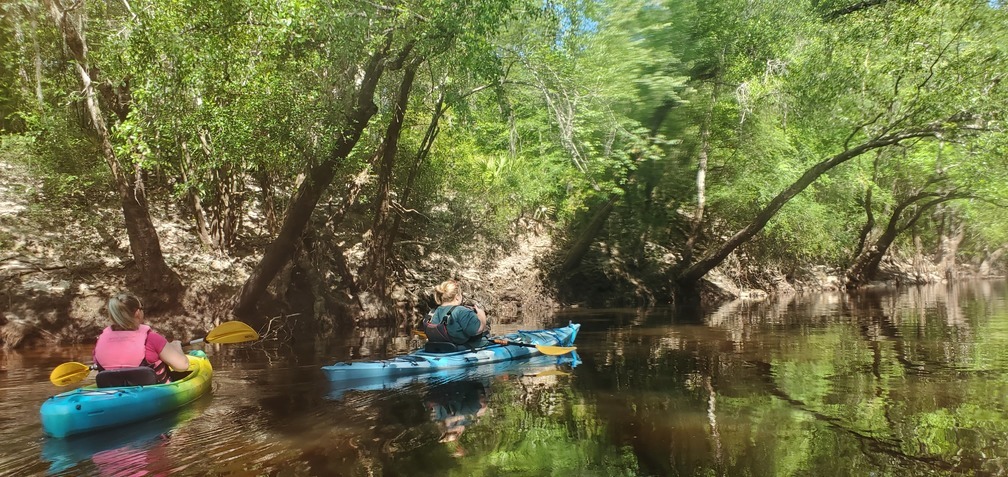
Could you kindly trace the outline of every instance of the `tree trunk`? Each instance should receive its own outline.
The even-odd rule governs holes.
[[[183,288],[180,277],[168,266],[163,257],[158,236],[150,217],[148,203],[139,176],[133,188],[120,188],[121,199],[130,246],[136,265],[136,279],[140,287],[132,287],[134,292],[142,294],[153,309],[162,305],[167,308],[174,307],[178,302],[179,294]]]
[[[609,217],[615,209],[618,197],[610,197],[595,211],[588,223],[577,235],[576,239],[568,247],[559,270],[563,274],[568,274],[574,271],[580,264],[590,249],[591,245],[604,228]],[[650,133],[653,138],[658,134],[669,114],[677,103],[672,100],[666,100],[654,112],[650,120]],[[645,185],[645,200],[648,207],[650,205],[653,189],[657,186],[647,177]],[[634,160],[637,167],[631,168],[630,174],[623,185],[630,183],[639,169],[641,157]]]
[[[42,85],[42,80],[43,64],[40,46],[38,39],[38,28],[35,15],[30,14],[30,25],[32,30],[31,34],[33,50],[35,94],[40,112],[45,107],[45,103]]]
[[[901,214],[906,205],[896,208],[889,220],[886,229],[873,243],[862,250],[846,273],[846,280],[848,288],[854,288],[871,280],[877,275],[880,263],[902,228],[897,225]]]
[[[258,302],[275,276],[290,260],[298,240],[304,231],[315,207],[334,177],[336,167],[354,148],[371,118],[377,112],[374,97],[376,86],[384,71],[384,66],[391,41],[390,37],[382,49],[372,54],[364,68],[356,99],[346,115],[347,122],[330,154],[318,162],[310,161],[303,180],[295,192],[285,212],[283,223],[277,236],[267,249],[263,257],[244,284],[238,295],[236,304],[232,311],[235,316],[241,318],[253,317]]]
[[[94,88],[93,78],[89,70],[86,43],[74,23],[55,0],[45,0],[45,4],[52,18],[60,28],[66,45],[73,58],[82,83],[86,107],[98,139],[103,156],[112,174],[121,200],[130,246],[136,264],[132,290],[145,298],[147,304],[153,309],[171,307],[177,304],[179,294],[183,287],[180,278],[166,263],[161,251],[159,239],[150,217],[149,210],[138,166],[134,166],[133,174],[127,175],[120,168]]]
[[[876,241],[858,256],[846,272],[846,288],[855,288],[877,277],[881,261],[897,237],[903,232],[915,224],[925,212],[946,201],[961,197],[960,195],[951,193],[942,195],[937,193],[920,192],[905,200],[894,209],[886,228]],[[934,197],[930,201],[920,204],[904,224],[900,224],[899,222],[904,211],[921,200],[928,197]]]
[[[683,250],[682,263],[687,266],[692,263],[694,250],[700,232],[706,205],[706,176],[708,165],[708,158],[710,147],[710,131],[714,108],[717,98],[717,84],[712,84],[710,103],[704,117],[701,127],[700,140],[700,147],[698,155],[698,165],[696,177],[697,195],[697,201],[690,227],[690,232]]]
[[[616,201],[616,197],[610,197],[596,212],[586,226],[577,234],[577,238],[568,248],[560,268],[561,273],[568,274],[574,271],[578,267],[590,248],[595,239],[604,227],[608,218],[611,214],[615,207]]]
[[[184,140],[181,145],[184,161],[181,170],[183,181],[187,187],[187,192],[194,215],[194,219],[197,227],[197,233],[201,243],[208,248],[215,248],[210,236],[207,218],[197,188],[190,184],[190,177],[188,171],[191,167],[191,156]]]
[[[864,251],[870,237],[871,232],[873,231],[876,223],[873,211],[872,197],[873,195],[873,187],[869,184],[866,188],[863,203],[863,207],[865,211],[866,219],[864,224],[860,230],[858,237],[858,244],[855,249],[855,253],[859,254]]]
[[[37,14],[33,5],[24,2],[19,8],[13,7],[6,11],[11,17],[11,23],[14,29],[14,38],[22,57],[32,59],[33,75],[29,75],[22,62],[18,62],[18,74],[24,83],[25,90],[32,89],[35,96],[37,111],[41,112],[45,108],[42,84],[42,68],[43,64],[38,36]],[[22,28],[22,23],[27,23],[31,52],[28,51],[29,46]],[[17,18],[18,12],[23,18]]]
[[[439,125],[440,119],[447,110],[447,106],[444,103],[444,93],[442,92],[439,97],[434,109],[430,122],[423,138],[419,146],[400,198],[400,202],[404,207],[409,203],[413,191],[413,187],[421,167],[429,155],[439,131]],[[391,234],[397,237],[402,221],[402,215],[396,215],[391,230]]]
[[[939,272],[949,281],[953,280],[957,276],[956,265],[956,257],[959,247],[965,236],[965,226],[964,222],[955,220],[951,211],[945,211],[947,227],[942,227],[937,264]]]
[[[862,205],[865,211],[866,220],[864,225],[860,230],[858,238],[858,244],[854,252],[855,257],[864,251],[870,237],[871,233],[874,229],[876,222],[873,210],[873,194],[874,186],[877,182],[878,176],[879,163],[881,156],[881,151],[877,151],[876,156],[873,162],[873,170],[872,181],[865,188],[865,192]]]
[[[748,241],[763,229],[766,225],[787,202],[810,185],[823,174],[835,167],[863,154],[868,151],[895,144],[908,139],[935,135],[935,130],[931,128],[922,129],[884,135],[839,153],[812,166],[795,182],[771,200],[753,219],[746,227],[736,233],[723,244],[680,273],[677,279],[677,285],[680,289],[687,290],[695,289],[696,283],[740,246]]]
[[[1008,248],[1003,246],[992,252],[986,253],[985,256],[980,265],[978,271],[981,277],[989,277],[993,276],[993,264],[997,262],[1006,251],[1008,251]]]
[[[210,235],[216,248],[224,252],[230,251],[234,246],[241,223],[243,204],[241,193],[241,178],[235,173],[235,169],[231,164],[225,163],[213,169],[213,181],[214,193],[211,198],[209,229]],[[199,130],[198,136],[203,153],[207,160],[212,160],[214,153],[211,139],[205,130]]]
[[[388,281],[388,259],[390,255],[394,238],[391,234],[392,230],[390,226],[391,189],[396,155],[411,91],[417,69],[421,63],[421,59],[415,59],[406,66],[395,103],[391,120],[387,128],[379,157],[377,187],[373,221],[370,230],[370,243],[361,276],[365,279],[365,287],[381,299],[386,298]]]
[[[365,186],[370,180],[370,165],[357,174],[348,184],[346,192],[342,194],[343,200],[335,211],[332,211],[326,223],[326,227],[331,230],[337,229],[342,222],[350,208],[357,203],[357,199]],[[352,298],[362,312],[366,310],[360,297],[361,289],[347,261],[345,252],[339,244],[333,243],[332,259],[335,263],[336,270],[340,277],[341,282],[350,293]]]
[[[266,223],[266,228],[269,234],[274,234],[278,231],[279,227],[276,211],[274,184],[273,179],[268,171],[265,168],[261,167],[255,171],[255,179],[258,183],[260,189],[261,211]]]
[[[241,179],[229,163],[213,169],[215,192],[213,199],[211,212],[210,229],[211,236],[219,249],[223,251],[230,251],[234,246],[240,226],[243,206],[241,196]]]

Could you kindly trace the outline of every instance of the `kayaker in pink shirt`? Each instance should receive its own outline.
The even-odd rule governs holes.
[[[168,342],[166,338],[143,323],[144,311],[141,301],[133,294],[124,292],[111,297],[108,302],[108,308],[113,324],[103,330],[97,341],[93,357],[100,370],[108,370],[147,366],[154,369],[158,382],[163,383],[170,381],[168,366],[175,371],[186,371],[189,367],[189,359],[183,352],[179,341]]]

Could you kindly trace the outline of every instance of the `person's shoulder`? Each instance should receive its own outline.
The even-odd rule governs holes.
[[[158,347],[158,346],[163,347],[167,342],[167,338],[158,332],[152,329],[147,332],[147,343]]]

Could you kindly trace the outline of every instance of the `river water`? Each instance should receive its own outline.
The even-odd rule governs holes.
[[[570,310],[551,317],[548,323],[499,324],[494,331],[581,322],[576,356],[537,358],[533,361],[472,371],[449,379],[412,379],[372,386],[332,386],[324,379],[320,365],[361,357],[378,358],[400,354],[417,345],[413,338],[360,329],[341,339],[314,343],[211,346],[207,350],[215,369],[213,393],[183,411],[138,425],[79,438],[55,439],[44,436],[37,416],[40,403],[58,390],[48,382],[49,370],[64,361],[88,361],[90,346],[2,354],[0,384],[0,475],[145,475],[524,476],[823,475],[1008,475],[1008,285],[1000,280],[912,288],[879,289],[851,294],[827,293],[758,302],[738,301],[698,316],[681,316],[670,310]]]

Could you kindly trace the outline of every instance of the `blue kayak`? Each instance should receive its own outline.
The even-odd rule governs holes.
[[[180,408],[196,400],[210,390],[213,371],[210,363],[203,352],[196,350],[188,354],[191,372],[180,380],[163,384],[99,388],[94,385],[87,386],[53,396],[44,401],[40,409],[41,420],[45,434],[58,438],[120,426],[148,419]]]
[[[540,330],[520,331],[495,338],[506,340],[510,344],[491,344],[487,346],[470,350],[446,352],[435,352],[420,350],[401,356],[385,360],[343,362],[321,367],[329,381],[355,380],[427,374],[445,370],[467,368],[494,363],[531,358],[542,354],[534,345],[568,347],[573,345],[581,324],[572,323],[564,327]]]
[[[482,366],[440,369],[429,373],[392,376],[369,377],[330,381],[329,393],[324,397],[329,400],[342,400],[348,392],[367,392],[399,390],[415,386],[423,386],[432,387],[460,381],[472,381],[487,382],[497,377],[506,375],[515,376],[532,376],[557,373],[565,374],[582,363],[576,351],[572,351],[561,356],[540,355],[521,360],[503,361]]]

